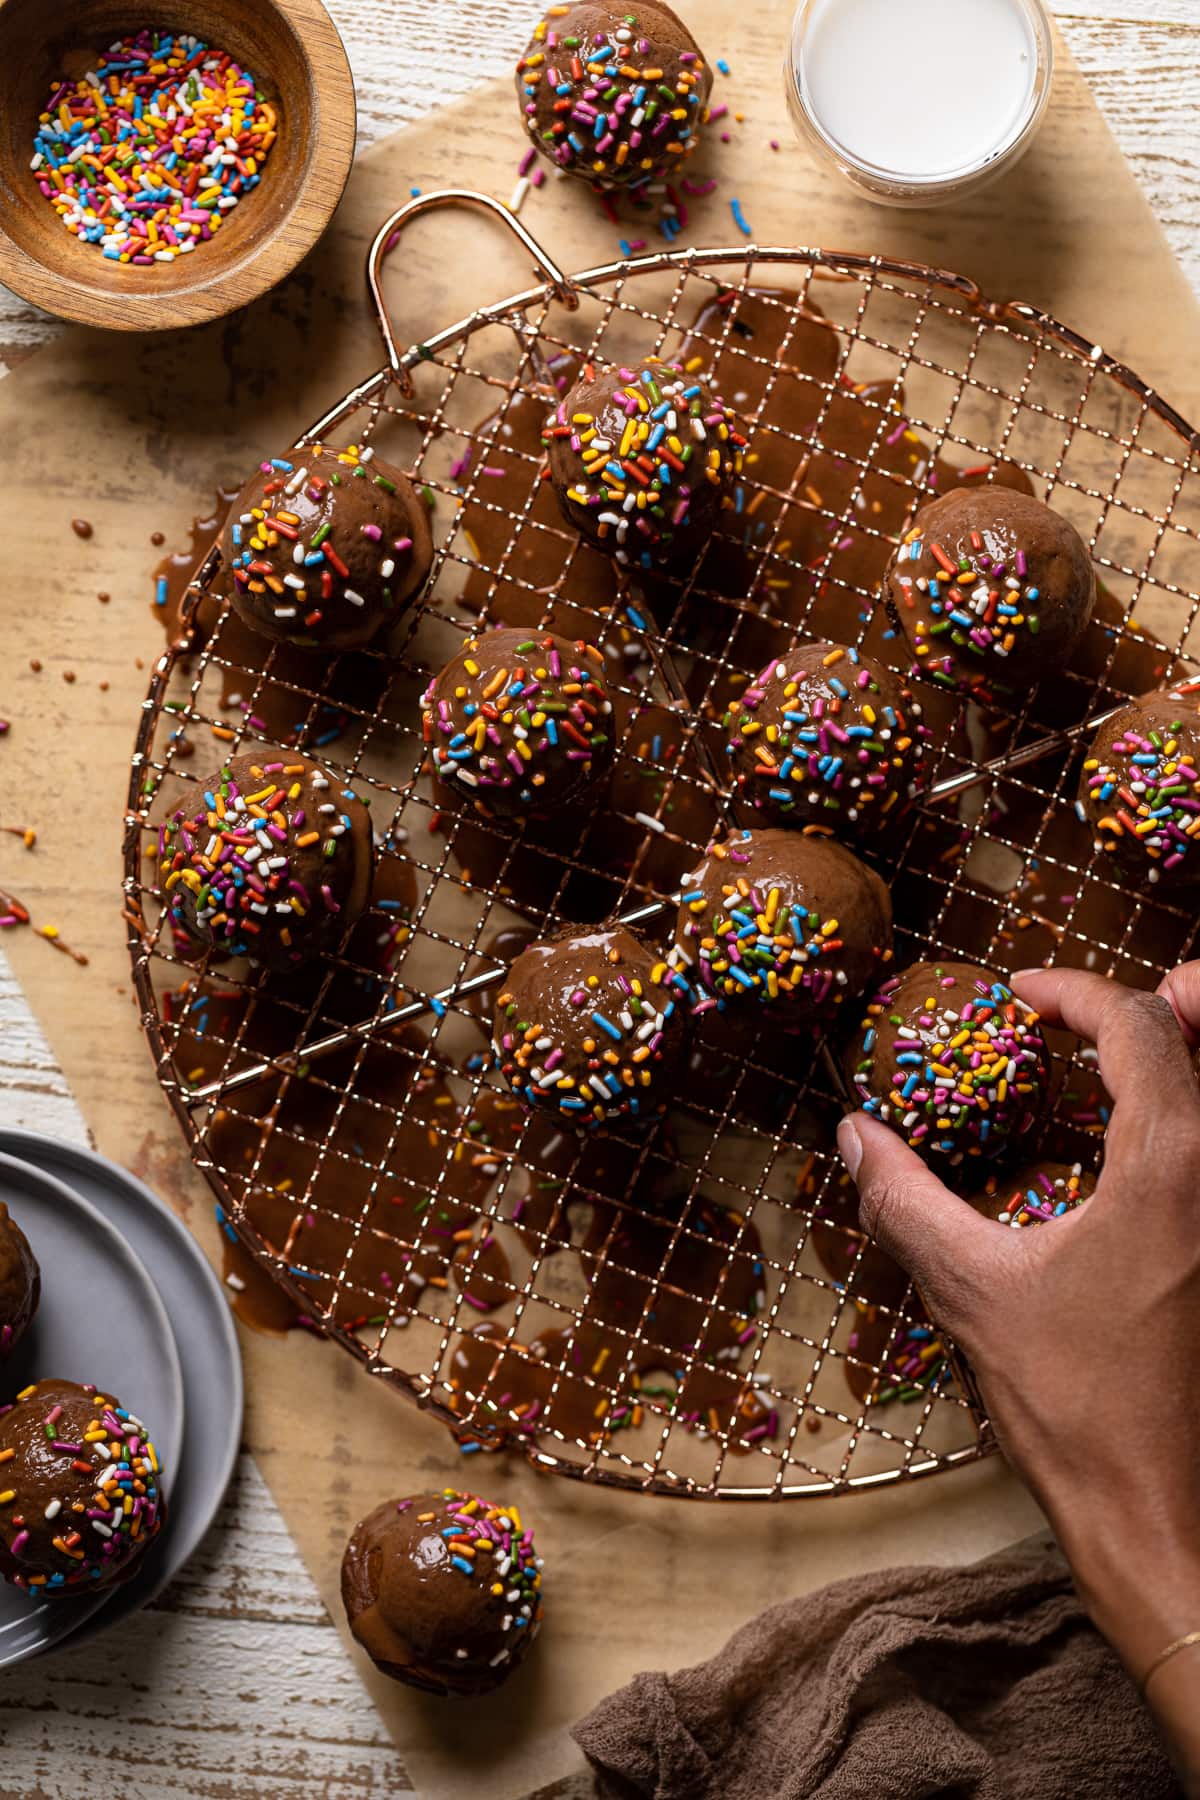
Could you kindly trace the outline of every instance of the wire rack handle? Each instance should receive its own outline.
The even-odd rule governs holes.
[[[471,190],[445,189],[415,197],[391,214],[379,230],[368,254],[367,279],[385,349],[396,382],[406,396],[412,395],[412,382],[382,289],[382,263],[396,246],[405,228],[419,215],[453,205],[481,209],[499,218],[532,257],[536,272],[545,279],[559,302],[574,312],[581,302],[577,288],[505,204],[489,195]]]

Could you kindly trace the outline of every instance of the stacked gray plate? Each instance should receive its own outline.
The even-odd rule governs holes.
[[[243,1399],[242,1374],[236,1335],[223,1289],[196,1242],[177,1218],[143,1183],[103,1157],[35,1134],[0,1128],[0,1196],[28,1238],[42,1270],[42,1298],[37,1317],[12,1359],[0,1369],[0,1400],[38,1378],[58,1377],[106,1386],[146,1422],[163,1464],[168,1520],[136,1577],[106,1594],[42,1602],[0,1583],[0,1668],[66,1641],[77,1644],[147,1604],[183,1566],[210,1525],[226,1492],[240,1442]]]

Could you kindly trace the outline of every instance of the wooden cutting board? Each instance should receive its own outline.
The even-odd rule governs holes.
[[[159,1094],[131,1000],[120,896],[120,841],[131,740],[160,636],[148,612],[154,531],[182,544],[192,515],[271,446],[286,442],[381,360],[361,277],[366,247],[383,217],[415,188],[472,185],[508,197],[523,144],[507,81],[377,146],[360,161],[330,235],[290,282],[240,316],[197,332],[137,339],[73,330],[1,384],[0,710],[14,725],[0,747],[0,822],[37,827],[37,851],[0,839],[0,879],[90,960],[83,969],[28,932],[8,932],[4,942],[99,1145],[166,1194],[217,1258],[211,1199]],[[768,1601],[853,1571],[905,1560],[962,1562],[1036,1529],[1037,1509],[998,1461],[903,1491],[779,1507],[703,1507],[594,1492],[495,1461],[464,1465],[443,1430],[368,1380],[348,1358],[300,1333],[283,1340],[243,1334],[249,1386],[248,1439],[335,1617],[340,1552],[353,1522],[383,1495],[457,1480],[512,1494],[536,1521],[548,1564],[548,1621],[537,1657],[499,1697],[470,1710],[433,1704],[366,1673],[416,1788],[432,1800],[528,1793],[578,1763],[564,1726],[637,1668],[694,1662]],[[700,40],[720,49],[732,66],[713,97],[731,109],[707,155],[721,186],[693,207],[688,237],[704,244],[740,242],[729,204],[736,197],[757,241],[891,252],[965,272],[997,299],[1022,298],[1047,308],[1134,365],[1186,414],[1200,413],[1199,309],[1072,61],[1061,45],[1053,106],[1039,141],[1015,174],[979,199],[937,214],[887,212],[862,201],[804,157],[789,132],[779,76],[791,0],[760,0],[741,42],[720,0],[683,7]],[[414,338],[527,281],[528,272],[496,228],[468,217],[418,225],[388,286],[402,339]],[[555,179],[528,199],[522,218],[568,270],[616,255],[617,234],[585,193]],[[90,539],[72,534],[73,517],[91,521]]]

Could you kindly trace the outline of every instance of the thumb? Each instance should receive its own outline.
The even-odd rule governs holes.
[[[1194,1051],[1200,1044],[1200,961],[1193,961],[1177,966],[1166,974],[1156,991],[1158,995],[1167,999],[1173,1010],[1189,1048]]]
[[[988,1271],[994,1268],[998,1233],[964,1201],[955,1196],[893,1130],[861,1111],[842,1119],[837,1135],[839,1152],[859,1191],[861,1226],[911,1275],[932,1315],[951,1333],[959,1333],[992,1287]]]

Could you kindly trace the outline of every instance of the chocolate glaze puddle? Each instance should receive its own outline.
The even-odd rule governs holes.
[[[639,1427],[649,1415],[658,1429],[668,1417],[691,1429],[729,1437],[731,1449],[746,1449],[771,1432],[771,1410],[738,1366],[757,1333],[753,1321],[762,1304],[763,1265],[757,1232],[737,1214],[700,1198],[672,1198],[642,1216],[595,1201],[580,1257],[592,1272],[581,1325],[573,1330],[550,1324],[522,1342],[487,1324],[460,1338],[451,1357],[449,1380],[458,1407],[482,1401],[488,1442],[495,1446],[507,1436],[550,1430],[587,1445],[598,1445],[614,1430]],[[478,1404],[471,1406],[474,1426],[480,1430]]]
[[[878,1405],[895,1398],[920,1399],[938,1375],[944,1387],[945,1351],[919,1300],[914,1295],[902,1313],[893,1315],[880,1307],[858,1302],[846,1341],[845,1379],[856,1399],[863,1403],[870,1397]]]
[[[429,1285],[444,1287],[462,1232],[474,1223],[493,1177],[461,1132],[462,1114],[443,1067],[427,1058],[424,1038],[410,1031],[392,1045],[374,1044],[364,1053],[340,1051],[308,1075],[294,1078],[279,1092],[266,1119],[230,1109],[217,1114],[208,1132],[214,1154],[226,1171],[227,1186],[248,1220],[312,1300],[311,1313],[351,1330],[391,1317],[404,1319]],[[397,1122],[390,1109],[403,1104],[405,1116]]]
[[[169,642],[174,642],[183,632],[183,605],[187,589],[223,526],[239,490],[235,487],[218,487],[215,492],[213,506],[193,517],[187,545],[164,554],[155,567],[153,573],[155,596],[151,610],[166,631]],[[211,630],[217,609],[208,598],[201,601],[196,626],[197,631],[208,634]]]
[[[496,1310],[510,1300],[513,1292],[513,1271],[507,1254],[493,1227],[485,1224],[482,1235],[469,1231],[469,1240],[460,1244],[454,1255],[454,1274],[456,1283],[467,1305],[482,1313]]]

